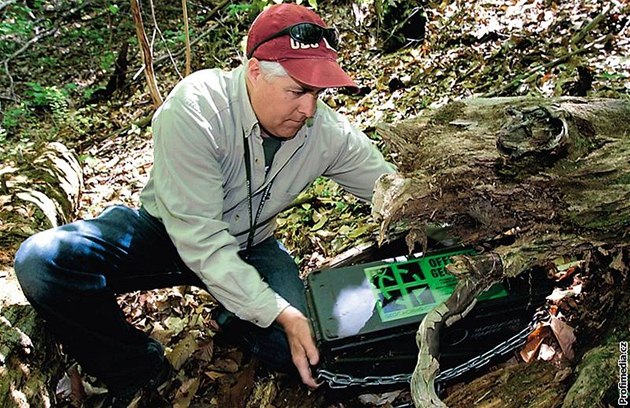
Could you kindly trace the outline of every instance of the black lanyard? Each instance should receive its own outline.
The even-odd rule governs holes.
[[[255,217],[253,217],[252,181],[250,157],[250,152],[247,138],[243,134],[244,150],[244,155],[248,193],[248,198],[249,216],[250,226],[247,241],[246,253],[248,254],[252,246],[256,227],[263,208],[266,201],[268,198],[273,181],[272,179],[263,191],[261,201],[256,212]]]

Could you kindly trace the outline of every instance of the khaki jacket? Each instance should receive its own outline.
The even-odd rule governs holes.
[[[143,207],[152,215],[161,220],[185,264],[201,278],[208,290],[221,304],[241,318],[263,327],[269,326],[288,303],[263,282],[255,269],[238,258],[238,251],[245,248],[250,224],[246,171],[244,163],[244,140],[250,147],[254,217],[260,203],[263,189],[273,180],[272,186],[259,218],[259,223],[270,220],[256,229],[254,245],[273,235],[276,216],[319,176],[323,175],[336,181],[349,192],[365,200],[371,200],[375,180],[384,173],[391,173],[393,169],[364,134],[351,126],[347,119],[319,101],[313,121],[301,129],[295,137],[282,143],[267,174],[264,168],[264,154],[259,125],[249,100],[246,88],[245,65],[229,72],[213,69],[199,71],[182,80],[173,90],[153,117],[154,163],[149,180],[140,197]]]

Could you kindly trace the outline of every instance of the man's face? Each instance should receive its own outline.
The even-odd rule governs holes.
[[[266,79],[262,74],[257,59],[252,59],[248,68],[248,90],[251,104],[262,127],[268,132],[275,136],[282,138],[292,138],[304,124],[308,118],[312,117],[315,113],[318,98],[323,89],[315,89],[299,83],[289,76]]]

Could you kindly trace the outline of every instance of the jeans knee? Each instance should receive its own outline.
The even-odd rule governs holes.
[[[14,266],[15,273],[24,293],[29,299],[36,298],[40,295],[46,293],[47,290],[44,276],[48,273],[48,266],[54,263],[52,247],[55,242],[53,230],[48,230],[32,236],[22,243],[16,254]]]

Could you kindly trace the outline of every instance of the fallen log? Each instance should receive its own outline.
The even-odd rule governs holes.
[[[0,231],[6,242],[0,242],[4,247],[8,240],[32,235],[34,232],[44,230],[68,222],[73,218],[78,205],[83,185],[82,169],[75,154],[58,142],[52,142],[30,152],[21,154],[16,160],[8,163],[0,168]]]
[[[14,251],[22,240],[36,232],[73,220],[82,188],[82,172],[76,156],[60,143],[53,142],[27,153],[0,167],[0,246],[2,253],[0,259],[0,336],[0,407],[52,407],[55,401],[55,387],[61,367],[61,355],[57,347],[43,327],[34,310],[26,302],[10,267]]]
[[[11,305],[2,308],[0,319],[0,406],[9,408],[18,407],[49,407],[54,405],[54,386],[57,382],[62,366],[62,358],[50,335],[45,331],[42,322],[37,317],[33,308],[28,305]]]
[[[408,243],[426,245],[425,225],[440,222],[464,243],[479,245],[484,258],[493,257],[494,263],[481,268],[483,261],[467,258],[452,270],[464,276],[452,297],[421,324],[418,334],[421,351],[412,384],[412,393],[417,406],[444,406],[435,393],[433,381],[439,369],[438,356],[439,329],[449,317],[453,321],[470,308],[477,293],[504,276],[514,276],[534,268],[553,269],[556,258],[586,259],[600,249],[619,256],[626,272],[628,260],[624,256],[630,243],[630,102],[621,100],[572,98],[543,99],[521,98],[493,98],[454,102],[426,115],[407,120],[395,126],[382,126],[379,133],[397,155],[399,173],[382,178],[378,183],[374,203],[374,215],[381,220],[380,242],[387,240],[389,233],[402,224],[409,232]]]

